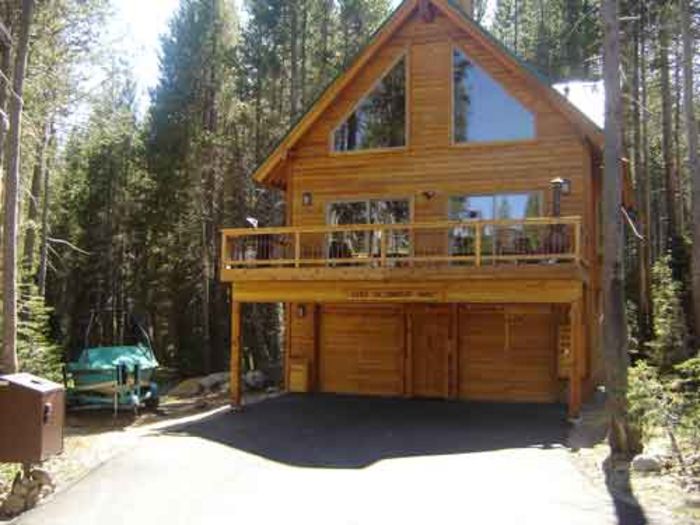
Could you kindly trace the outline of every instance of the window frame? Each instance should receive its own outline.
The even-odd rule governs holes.
[[[539,213],[538,217],[545,217],[546,209],[546,201],[545,203],[546,192],[542,189],[535,189],[531,190],[507,190],[495,192],[485,192],[467,193],[451,194],[447,196],[446,211],[447,220],[451,222],[460,222],[467,225],[474,222],[488,221],[511,220],[509,219],[500,219],[496,217],[495,209],[496,200],[497,196],[512,195],[537,194],[539,197]],[[492,197],[494,209],[494,219],[452,219],[450,216],[451,200],[455,198],[469,198],[472,197]],[[447,235],[448,237],[448,250],[451,255],[455,254],[452,238],[452,234],[455,229],[460,228],[458,226],[448,229]],[[511,219],[516,221],[519,219]]]
[[[376,196],[352,198],[345,198],[328,201],[325,206],[325,224],[327,227],[340,226],[344,225],[331,225],[330,221],[331,205],[343,203],[357,203],[361,202],[366,204],[368,222],[371,217],[370,211],[371,201],[406,201],[408,204],[408,209],[409,215],[407,225],[413,224],[415,208],[415,200],[413,196],[382,196]],[[371,242],[369,234],[367,239],[368,243],[367,249],[369,254],[371,251]],[[327,257],[329,254],[330,246],[330,242],[325,242],[325,246]],[[388,223],[374,223],[369,222],[360,224],[365,225],[371,225],[376,224],[380,225]],[[413,245],[411,241],[411,250],[413,250]],[[371,230],[367,230],[367,233],[371,233]]]
[[[466,219],[462,220],[458,219],[452,219],[450,216],[450,208],[451,200],[455,198],[486,197],[492,197],[495,211],[495,200],[497,196],[510,195],[524,195],[537,194],[539,197],[539,213],[538,217],[545,217],[546,205],[544,200],[545,196],[545,191],[541,189],[526,190],[506,190],[494,192],[484,192],[468,193],[470,192],[450,194],[447,197],[447,211],[446,215],[448,221],[463,222],[467,223],[471,221],[488,221],[492,220],[497,221],[502,219],[497,219],[494,212],[494,219]]]
[[[343,113],[337,124],[331,130],[328,137],[328,141],[329,155],[334,156],[353,155],[380,152],[378,153],[400,152],[408,150],[410,146],[410,111],[411,103],[410,74],[411,70],[410,63],[410,49],[406,47],[393,59],[387,67],[383,69],[380,75],[352,106],[350,109]],[[405,93],[405,106],[404,145],[392,147],[367,148],[351,150],[335,150],[335,135],[337,131],[357,109],[364,101],[381,83],[386,76],[403,58],[405,61],[404,65]]]
[[[334,226],[329,223],[330,218],[331,206],[335,204],[348,203],[365,203],[367,212],[368,220],[370,217],[370,203],[373,201],[407,201],[409,206],[409,221],[405,224],[412,224],[414,215],[414,198],[411,196],[380,196],[372,196],[368,197],[362,196],[357,198],[352,197],[330,200],[325,203],[325,225],[329,227]],[[367,222],[366,225],[370,225],[374,223]],[[376,223],[380,225],[385,223]]]
[[[536,143],[539,139],[538,117],[537,113],[517,96],[505,85],[493,76],[488,70],[484,68],[476,61],[471,58],[471,53],[467,51],[464,45],[453,41],[450,47],[450,62],[448,83],[449,85],[448,106],[449,134],[449,146],[459,148],[491,147],[496,146],[529,144]],[[505,92],[532,114],[533,118],[533,137],[525,139],[509,140],[473,141],[455,141],[455,134],[454,93],[454,54],[457,50],[471,60],[489,76],[492,80],[500,85]]]

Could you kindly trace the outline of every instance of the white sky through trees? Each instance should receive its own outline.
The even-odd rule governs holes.
[[[131,67],[138,86],[139,104],[139,114],[144,115],[149,102],[148,90],[157,84],[159,71],[160,36],[167,31],[169,21],[179,5],[179,0],[113,0],[114,13],[105,36],[117,49]],[[583,86],[574,85],[565,90],[561,85],[557,88],[585,113],[592,117],[595,122],[602,126],[602,88],[587,83]],[[90,84],[97,84],[105,78],[107,70],[96,71]],[[489,0],[489,7],[487,17],[487,25],[493,14],[496,0]],[[242,20],[246,20],[242,8],[243,0],[234,0],[241,11]],[[396,7],[402,0],[391,0],[392,7]]]
[[[138,84],[140,104],[143,113],[148,103],[148,89],[155,86],[158,80],[159,68],[160,36],[168,30],[168,22],[175,12],[179,4],[179,0],[112,0],[114,12],[108,31],[109,37],[122,52],[126,60],[131,64],[134,77]],[[243,0],[234,0],[241,11],[242,18],[246,19],[242,9]],[[398,5],[401,0],[391,0],[392,7]]]

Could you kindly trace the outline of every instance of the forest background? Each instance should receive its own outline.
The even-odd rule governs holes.
[[[393,9],[389,0],[246,0],[239,6],[232,0],[182,0],[162,38],[159,77],[144,112],[131,64],[117,49],[105,45],[99,34],[115,14],[109,0],[1,0],[0,5],[0,111],[0,164],[3,168],[3,270],[16,267],[17,275],[3,271],[3,370],[15,369],[7,346],[13,341],[20,369],[58,379],[61,365],[83,349],[91,312],[105,312],[91,343],[123,337],[129,328],[118,312],[127,311],[148,327],[159,362],[185,376],[226,369],[229,350],[229,290],[217,281],[220,227],[245,227],[249,216],[268,226],[282,223],[285,213],[280,194],[252,185],[251,174],[272,147],[336,75],[342,71]],[[697,355],[700,315],[700,263],[700,243],[693,243],[694,229],[699,228],[700,176],[697,148],[698,55],[693,49],[700,33],[700,0],[620,0],[620,18],[623,154],[629,161],[636,194],[636,229],[625,228],[624,291],[632,362],[631,394],[633,415],[656,413],[649,400],[667,398],[644,391],[641,386],[700,377]],[[502,42],[555,83],[569,80],[598,81],[603,77],[603,32],[600,2],[593,0],[477,0],[474,15]],[[279,305],[248,305],[243,308],[245,366],[273,373],[279,369],[283,337]],[[96,86],[84,80],[98,67],[108,72]],[[14,196],[19,203],[15,226],[10,211]],[[7,315],[16,298],[17,316]],[[8,242],[8,231],[18,234]]]

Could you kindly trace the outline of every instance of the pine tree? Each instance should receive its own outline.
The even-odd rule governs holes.
[[[590,0],[499,0],[495,14],[492,30],[500,41],[534,66],[553,81],[575,79],[588,79],[601,73],[594,67],[599,63],[599,54],[601,33],[597,2]]]
[[[23,0],[20,27],[17,39],[10,107],[8,146],[4,189],[3,256],[3,345],[0,367],[5,373],[13,373],[18,370],[17,347],[17,297],[18,275],[17,258],[19,223],[18,219],[19,209],[20,150],[24,84],[31,27],[34,10],[34,0]]]

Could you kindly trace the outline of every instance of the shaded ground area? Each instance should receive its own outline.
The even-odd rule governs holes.
[[[384,459],[418,456],[454,454],[512,448],[564,446],[567,438],[564,407],[555,405],[475,403],[453,402],[441,400],[414,400],[323,395],[288,395],[280,398],[181,428],[172,429],[172,433],[207,439],[278,462],[305,467],[362,468]]]
[[[570,452],[562,446],[566,438],[562,406],[475,404],[325,396],[313,397],[284,396],[246,407],[241,413],[225,410],[208,419],[146,435],[132,449],[117,456],[43,506],[21,517],[20,525],[62,525],[142,523],[268,523],[341,524],[462,522],[466,523],[588,525],[638,522],[619,519],[612,499],[602,485],[590,481],[573,465]]]

